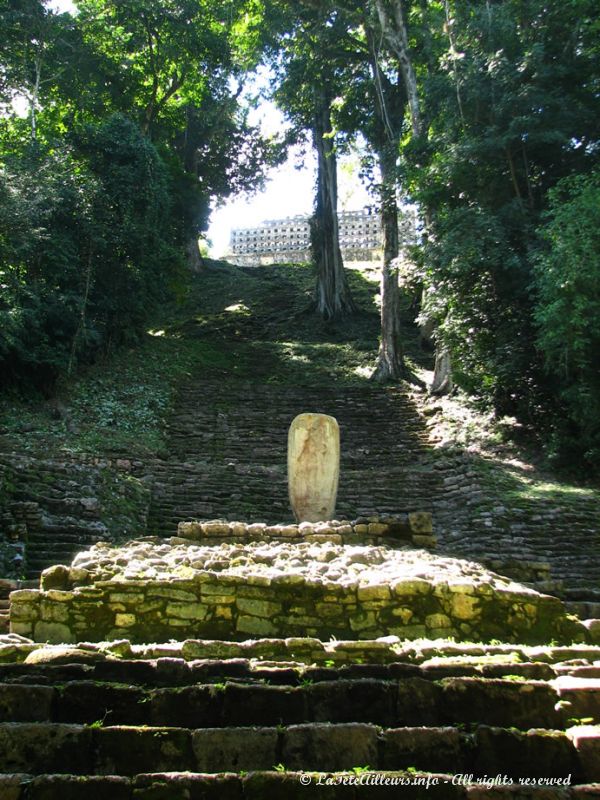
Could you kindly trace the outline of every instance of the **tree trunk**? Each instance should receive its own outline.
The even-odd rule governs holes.
[[[381,382],[398,379],[404,376],[405,370],[401,341],[400,322],[400,296],[398,282],[398,269],[395,263],[399,253],[398,224],[398,213],[396,193],[395,153],[389,146],[380,151],[379,156],[381,175],[381,216],[384,239],[384,251],[381,278],[381,336],[378,357],[372,379]]]
[[[381,279],[381,335],[378,357],[372,379],[381,382],[400,379],[405,373],[400,328],[400,297],[396,261],[399,251],[396,161],[399,147],[399,132],[406,102],[406,93],[395,96],[396,104],[390,103],[393,93],[399,87],[394,87],[386,76],[379,68],[376,40],[372,30],[367,27],[367,34],[371,56],[371,68],[376,96],[375,109],[376,114],[375,141],[381,176],[380,196],[381,218],[384,240],[384,249]]]
[[[198,235],[194,233],[189,239],[187,244],[186,251],[188,267],[192,273],[198,273],[202,271],[204,267],[204,263],[200,251],[198,241]]]
[[[427,312],[427,303],[428,295],[426,286],[422,286],[421,293],[419,306],[420,306],[419,338],[421,349],[426,350],[433,351],[435,347],[434,334],[436,326],[436,322]]]
[[[356,308],[349,289],[341,255],[337,211],[337,166],[332,135],[330,113],[330,102],[324,89],[315,89],[314,142],[318,157],[315,213],[311,219],[311,244],[317,272],[316,307],[318,313],[326,319],[331,319],[355,312]]]
[[[39,96],[41,81],[42,61],[41,57],[38,53],[34,60],[35,78],[31,93],[29,100],[30,110],[31,136],[33,142],[37,141],[37,107]]]
[[[453,388],[450,354],[446,348],[438,345],[436,348],[436,354],[433,380],[429,390],[430,394],[441,396],[449,394]]]
[[[390,47],[398,59],[399,64],[403,79],[410,109],[413,134],[418,138],[424,134],[416,76],[408,44],[408,35],[402,5],[402,0],[392,0],[393,20],[387,8],[384,0],[374,0],[382,32]]]

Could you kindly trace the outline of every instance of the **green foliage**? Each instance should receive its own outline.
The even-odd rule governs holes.
[[[541,291],[543,267],[534,267],[540,246],[540,221],[550,202],[555,211],[566,195],[552,195],[553,186],[568,175],[588,175],[598,161],[598,23],[589,0],[564,4],[506,0],[498,3],[407,3],[410,41],[427,132],[419,137],[406,130],[402,144],[401,179],[428,218],[428,236],[417,259],[427,291],[426,314],[438,321],[437,335],[452,352],[454,378],[457,384],[494,407],[497,412],[516,416],[522,421],[545,427],[558,396],[552,371],[543,371],[552,362],[555,376],[561,356],[549,339],[561,337],[557,327],[550,333],[553,301],[549,287]],[[561,393],[561,406],[570,407],[569,420],[580,430],[579,453],[586,449],[583,440],[594,436],[591,405],[587,424],[583,422],[583,408],[594,385],[585,369]],[[594,336],[594,324],[583,333],[584,324],[564,316],[560,329],[570,328],[569,348],[575,348],[587,364]],[[573,290],[584,295],[577,313],[591,313],[594,288],[584,276]],[[532,281],[536,289],[534,310],[531,294]]]
[[[440,327],[438,333],[452,350],[454,357],[454,375],[456,382],[473,395],[491,399],[500,413],[512,412],[529,401],[535,368],[530,361],[532,353],[527,285],[529,273],[528,263],[508,236],[503,216],[474,204],[470,207],[443,208],[436,219],[436,237],[428,246],[428,279],[435,283],[435,290],[428,294],[428,313],[438,319]],[[520,216],[519,207],[512,209],[514,216]],[[506,216],[510,216],[510,210],[505,208]]]
[[[4,382],[33,382],[49,394],[59,378],[142,334],[155,310],[175,295],[183,302],[183,255],[206,225],[212,200],[262,184],[265,167],[281,158],[283,149],[251,126],[241,100],[245,77],[269,54],[277,87],[276,95],[294,126],[289,139],[315,136],[331,173],[336,153],[355,137],[369,146],[362,167],[375,184],[374,162],[382,155],[389,198],[396,174],[403,191],[419,204],[427,228],[422,247],[416,249],[412,288],[426,288],[426,314],[438,321],[437,337],[451,350],[455,382],[497,411],[552,430],[551,450],[558,456],[599,461],[598,392],[598,194],[600,29],[595,0],[501,0],[495,3],[401,0],[283,3],[261,0],[78,0],[76,15],[54,13],[40,0],[3,4],[0,28],[0,374]],[[307,337],[299,343],[274,340],[270,353],[271,381],[286,380],[293,371],[330,359],[329,378],[343,375],[355,360],[356,341],[326,346]],[[162,411],[133,396],[118,401],[109,396],[98,407],[101,430],[117,417],[128,420],[128,435],[152,426]],[[246,362],[215,342],[204,342],[205,368],[241,376]],[[249,302],[247,316],[228,314],[220,321],[250,332],[258,315]],[[19,98],[25,111],[20,117],[11,104]],[[367,347],[372,335],[370,322],[363,327]],[[415,98],[422,118],[415,126]]]
[[[600,365],[598,357],[600,350],[600,171],[586,176],[577,175],[563,180],[550,192],[550,207],[540,231],[547,246],[538,256],[534,273],[535,317],[538,328],[537,343],[544,357],[546,368],[560,411],[553,421],[555,455],[565,458],[583,454],[590,464],[597,464],[600,454]]]
[[[260,184],[266,164],[278,159],[282,152],[248,124],[236,86],[243,70],[256,65],[268,37],[264,5],[251,0],[212,2],[79,0],[77,15],[54,13],[38,0],[10,4],[0,17],[0,107],[4,113],[0,119],[0,374],[5,382],[33,383],[50,394],[57,379],[122,343],[138,338],[157,306],[177,292],[185,256],[207,223],[211,200]],[[20,117],[10,103],[19,98],[28,113]]]
[[[73,133],[70,144],[60,150],[38,144],[28,149],[21,159],[7,159],[0,173],[0,183],[6,191],[0,192],[0,275],[3,291],[0,309],[0,368],[6,377],[26,376],[48,390],[59,374],[72,371],[80,360],[86,360],[139,331],[148,314],[165,296],[168,272],[178,260],[172,244],[167,173],[153,145],[124,117],[116,116]]]

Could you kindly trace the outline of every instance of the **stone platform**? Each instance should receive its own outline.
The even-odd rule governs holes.
[[[115,547],[102,542],[76,556],[71,566],[55,566],[42,573],[41,590],[20,590],[11,594],[11,631],[38,641],[58,642],[97,641],[126,638],[134,642],[154,642],[193,638],[239,641],[251,637],[306,637],[366,640],[393,635],[407,640],[444,638],[460,641],[489,642],[495,640],[527,644],[584,642],[589,639],[588,629],[576,618],[568,615],[561,601],[487,570],[478,563],[438,556],[425,550],[404,546],[390,537],[382,539],[384,524],[374,521],[365,524],[367,537],[379,536],[380,544],[360,543],[356,528],[363,523],[317,523],[312,526],[278,526],[279,539],[266,538],[266,525],[234,529],[238,523],[210,522],[181,525],[181,533],[200,536],[199,542],[179,536],[169,540],[148,537]],[[340,530],[348,528],[346,540]]]

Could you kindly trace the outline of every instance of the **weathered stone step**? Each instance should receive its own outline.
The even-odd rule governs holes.
[[[164,727],[200,727],[273,726],[325,721],[333,723],[365,722],[385,727],[482,724],[502,727],[533,728],[565,728],[569,719],[585,715],[590,722],[600,723],[600,690],[592,691],[582,679],[559,679],[559,687],[539,681],[520,682],[477,678],[447,678],[438,683],[420,678],[408,678],[403,680],[389,681],[375,679],[324,681],[296,686],[227,682],[155,689],[106,684],[95,681],[71,681],[59,686],[13,683],[0,684],[0,721],[82,723],[91,724],[100,719],[111,725],[150,725]]]
[[[448,772],[478,776],[503,774],[516,778],[553,778],[581,782],[594,779],[594,765],[579,757],[576,738],[559,731],[541,730],[520,731],[481,726],[471,734],[452,727],[380,728],[369,724],[355,723],[341,724],[315,723],[270,727],[204,728],[102,726],[100,719],[95,726],[70,725],[49,723],[0,723],[0,772],[42,774],[59,772],[77,775],[134,775],[151,771],[211,773],[269,770],[280,764],[291,770],[339,771],[367,765],[374,770],[405,770],[409,767],[434,772]]]
[[[177,658],[162,657],[155,660],[131,660],[123,659],[97,660],[93,653],[79,651],[63,660],[55,657],[53,663],[0,663],[0,682],[51,685],[78,680],[92,680],[105,683],[124,683],[137,686],[186,687],[206,683],[220,683],[231,681],[250,683],[260,681],[266,685],[291,686],[335,680],[390,680],[419,679],[433,681],[448,678],[498,678],[520,672],[527,678],[538,680],[542,675],[549,680],[557,676],[551,665],[538,663],[517,665],[492,664],[476,666],[465,664],[440,664],[420,666],[404,663],[346,665],[338,668],[327,666],[307,667],[289,662],[288,666],[275,667],[269,662],[263,665],[242,658],[221,660],[202,660],[187,662]]]
[[[260,681],[267,686],[299,686],[316,684],[320,682],[365,680],[398,681],[413,679],[436,681],[446,678],[501,678],[508,676],[534,680],[550,680],[560,675],[575,674],[585,667],[568,665],[560,672],[560,666],[539,662],[518,664],[507,660],[503,664],[492,661],[479,664],[439,660],[421,665],[403,662],[351,664],[334,667],[328,659],[324,665],[310,667],[296,661],[303,653],[279,655],[282,665],[275,665],[271,660],[263,663],[266,653],[264,646],[261,657],[261,642],[256,643],[253,656],[263,660],[251,661],[247,658],[203,659],[187,661],[180,658],[163,656],[155,659],[106,659],[95,652],[74,648],[61,648],[57,651],[40,645],[23,645],[20,657],[24,658],[33,650],[43,650],[47,664],[33,658],[32,663],[0,663],[0,681],[8,683],[21,683],[47,685],[79,680],[91,680],[108,684],[117,683],[145,687],[185,687],[231,681],[252,684]],[[13,660],[18,656],[18,648],[6,645]],[[312,661],[310,650],[305,650],[305,659]],[[226,645],[238,643],[222,643],[224,652]],[[170,647],[158,648],[168,652]],[[189,654],[193,659],[194,653],[192,649]]]
[[[10,616],[9,612],[10,608],[10,603],[9,598],[5,597],[0,599],[0,634],[7,633],[9,629],[10,621]]]

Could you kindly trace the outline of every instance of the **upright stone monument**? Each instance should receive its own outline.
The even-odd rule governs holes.
[[[339,477],[340,453],[340,442],[339,427],[335,418],[324,414],[304,413],[297,416],[290,426],[288,438],[288,483],[290,503],[298,522],[317,522],[332,519],[334,515]]]

